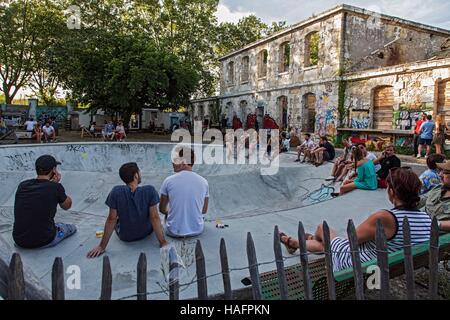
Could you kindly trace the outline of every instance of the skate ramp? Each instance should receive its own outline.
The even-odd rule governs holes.
[[[252,232],[260,262],[273,261],[273,227],[278,224],[281,230],[293,235],[297,232],[298,221],[302,221],[309,232],[325,219],[344,236],[347,219],[353,218],[356,225],[376,209],[389,206],[384,191],[367,192],[357,191],[346,197],[331,199],[332,186],[326,186],[323,179],[329,175],[330,165],[317,168],[293,162],[295,154],[283,154],[281,158],[278,174],[271,176],[261,175],[260,165],[194,165],[195,171],[207,179],[210,187],[210,207],[205,219],[205,232],[197,238],[186,240],[169,240],[175,245],[187,268],[187,272],[181,282],[186,283],[195,279],[194,249],[196,240],[201,239],[206,258],[207,274],[214,274],[220,271],[219,254],[219,245],[221,237],[226,240],[231,268],[237,269],[247,266],[245,241],[247,232]],[[61,162],[62,183],[73,200],[73,206],[69,212],[59,210],[55,220],[77,224],[78,233],[57,247],[49,249],[27,250],[15,248],[23,257],[24,263],[30,266],[43,283],[51,284],[51,266],[55,257],[63,257],[65,266],[78,265],[82,272],[82,290],[69,290],[66,295],[69,299],[97,299],[100,293],[101,259],[90,260],[85,257],[86,253],[100,241],[95,236],[95,230],[102,230],[108,210],[104,203],[109,192],[113,186],[122,184],[118,174],[119,167],[125,162],[137,162],[143,175],[142,184],[152,184],[158,190],[164,179],[173,173],[169,156],[174,144],[152,143],[86,143],[82,144],[55,144],[8,147],[0,147],[0,177],[2,184],[0,191],[0,235],[13,247],[12,235],[14,197],[17,186],[23,180],[35,177],[34,162],[40,155],[51,154]],[[146,252],[148,261],[149,291],[154,292],[149,298],[166,299],[167,282],[162,273],[163,266],[157,242],[154,235],[136,243],[122,243],[114,234],[107,249],[113,271],[113,300],[135,294],[136,265],[140,252]],[[249,275],[247,270],[232,271],[232,287],[237,289],[243,286],[240,280]],[[222,292],[221,276],[208,279],[210,293]],[[183,299],[196,296],[196,285],[185,286],[180,294]],[[260,272],[275,269],[275,263],[261,266]],[[218,220],[230,226],[224,229],[217,229],[215,224]],[[297,259],[291,259],[287,264],[297,263]]]

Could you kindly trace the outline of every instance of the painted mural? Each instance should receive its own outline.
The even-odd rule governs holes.
[[[39,120],[44,113],[48,117],[55,117],[57,121],[62,122],[64,122],[67,118],[68,113],[67,111],[67,107],[62,107],[56,106],[58,107],[52,106],[38,106],[36,110],[36,115]]]
[[[424,112],[427,114],[432,114],[432,104],[431,106],[427,104],[423,104],[421,109],[417,110],[417,109],[413,110],[405,108],[405,106],[401,106],[399,111],[394,111],[394,125],[395,129],[400,130],[412,130],[415,125],[415,120],[420,117],[421,113]]]
[[[316,133],[321,136],[326,136],[324,135],[333,136],[337,136],[337,108],[330,103],[330,98],[328,92],[323,92],[317,101],[316,112],[316,121],[315,125]]]
[[[360,129],[369,129],[370,127],[370,118],[369,111],[367,110],[351,110],[350,113],[350,122],[351,120],[350,126],[351,128]]]

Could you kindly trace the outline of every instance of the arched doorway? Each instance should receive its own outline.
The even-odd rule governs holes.
[[[447,123],[450,119],[450,79],[446,79],[438,82],[438,91],[437,108],[438,114],[442,115],[444,119],[445,123]]]
[[[304,109],[303,113],[302,132],[313,133],[315,133],[316,111],[316,95],[312,93],[308,93],[303,96],[303,103]]]
[[[389,130],[393,129],[393,111],[394,101],[393,86],[382,86],[374,89],[373,98],[373,128],[381,130]]]
[[[245,122],[247,114],[247,108],[248,104],[247,101],[243,100],[240,103],[240,108],[238,116],[240,118],[242,122]]]
[[[277,100],[279,119],[278,118],[280,128],[285,129],[287,129],[288,125],[288,100],[286,96],[280,96]]]

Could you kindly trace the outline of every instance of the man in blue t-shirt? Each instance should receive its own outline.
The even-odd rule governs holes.
[[[138,187],[141,182],[141,176],[140,171],[136,163],[128,163],[121,166],[119,171],[119,175],[126,185],[119,186],[115,186],[110,193],[105,203],[110,208],[108,217],[105,224],[104,233],[100,245],[90,251],[87,256],[93,258],[100,256],[105,251],[110,238],[114,230],[122,241],[128,242],[140,240],[148,236],[154,231],[161,247],[164,247],[167,243],[164,237],[157,206],[159,202],[159,196],[154,187],[149,185]]]
[[[422,151],[425,144],[426,146],[426,159],[430,155],[431,147],[433,139],[433,133],[435,126],[434,122],[432,120],[432,116],[428,114],[427,118],[426,122],[425,122],[421,125],[420,132],[419,146],[417,158],[421,158],[422,156]]]

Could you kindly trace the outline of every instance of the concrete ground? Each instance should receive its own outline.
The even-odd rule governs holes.
[[[118,169],[122,163],[136,161],[143,172],[143,184],[153,184],[158,190],[162,182],[171,173],[170,152],[173,145],[162,143],[110,143],[89,142],[80,144],[65,143],[37,145],[0,146],[0,177],[3,186],[0,190],[0,236],[22,256],[24,262],[50,289],[51,285],[51,267],[55,257],[62,257],[66,268],[72,265],[79,266],[81,271],[81,290],[66,290],[67,299],[97,299],[100,294],[102,259],[87,260],[86,253],[100,242],[95,235],[96,230],[102,230],[107,212],[104,202],[112,186],[119,184]],[[347,221],[352,218],[356,226],[377,209],[391,207],[384,190],[370,191],[359,191],[334,199],[329,195],[337,185],[326,185],[325,179],[331,171],[331,163],[318,168],[305,164],[294,163],[295,153],[288,153],[281,156],[278,174],[270,176],[261,175],[261,165],[198,165],[194,169],[208,180],[210,187],[210,209],[205,218],[205,231],[201,236],[187,240],[171,240],[187,269],[182,274],[181,284],[195,280],[195,264],[194,253],[196,240],[201,241],[206,261],[207,275],[216,275],[208,278],[209,294],[222,293],[222,276],[216,274],[220,272],[219,248],[220,238],[225,239],[229,256],[233,289],[243,288],[241,280],[249,275],[246,248],[247,233],[251,231],[255,244],[259,263],[265,263],[258,268],[260,272],[274,270],[273,235],[274,226],[278,225],[281,231],[294,236],[297,232],[298,222],[302,222],[306,231],[313,232],[318,224],[325,220],[341,235],[345,237]],[[14,196],[18,183],[34,176],[33,168],[35,159],[41,154],[51,154],[61,161],[62,183],[75,203],[69,212],[58,211],[56,221],[77,224],[78,232],[55,248],[32,250],[27,250],[14,247],[12,235]],[[136,292],[136,266],[140,252],[147,253],[148,273],[148,291],[157,293],[149,295],[149,299],[167,299],[167,262],[161,253],[154,235],[134,243],[123,243],[114,234],[106,251],[111,261],[113,277],[113,300],[132,295]],[[191,298],[197,295],[196,284],[181,287],[180,298]],[[215,227],[218,221],[230,226],[221,230]],[[287,259],[285,264],[294,264],[299,261],[298,257]],[[414,164],[414,170],[418,173],[424,170],[423,166]],[[284,256],[288,256],[287,252],[283,249]]]

